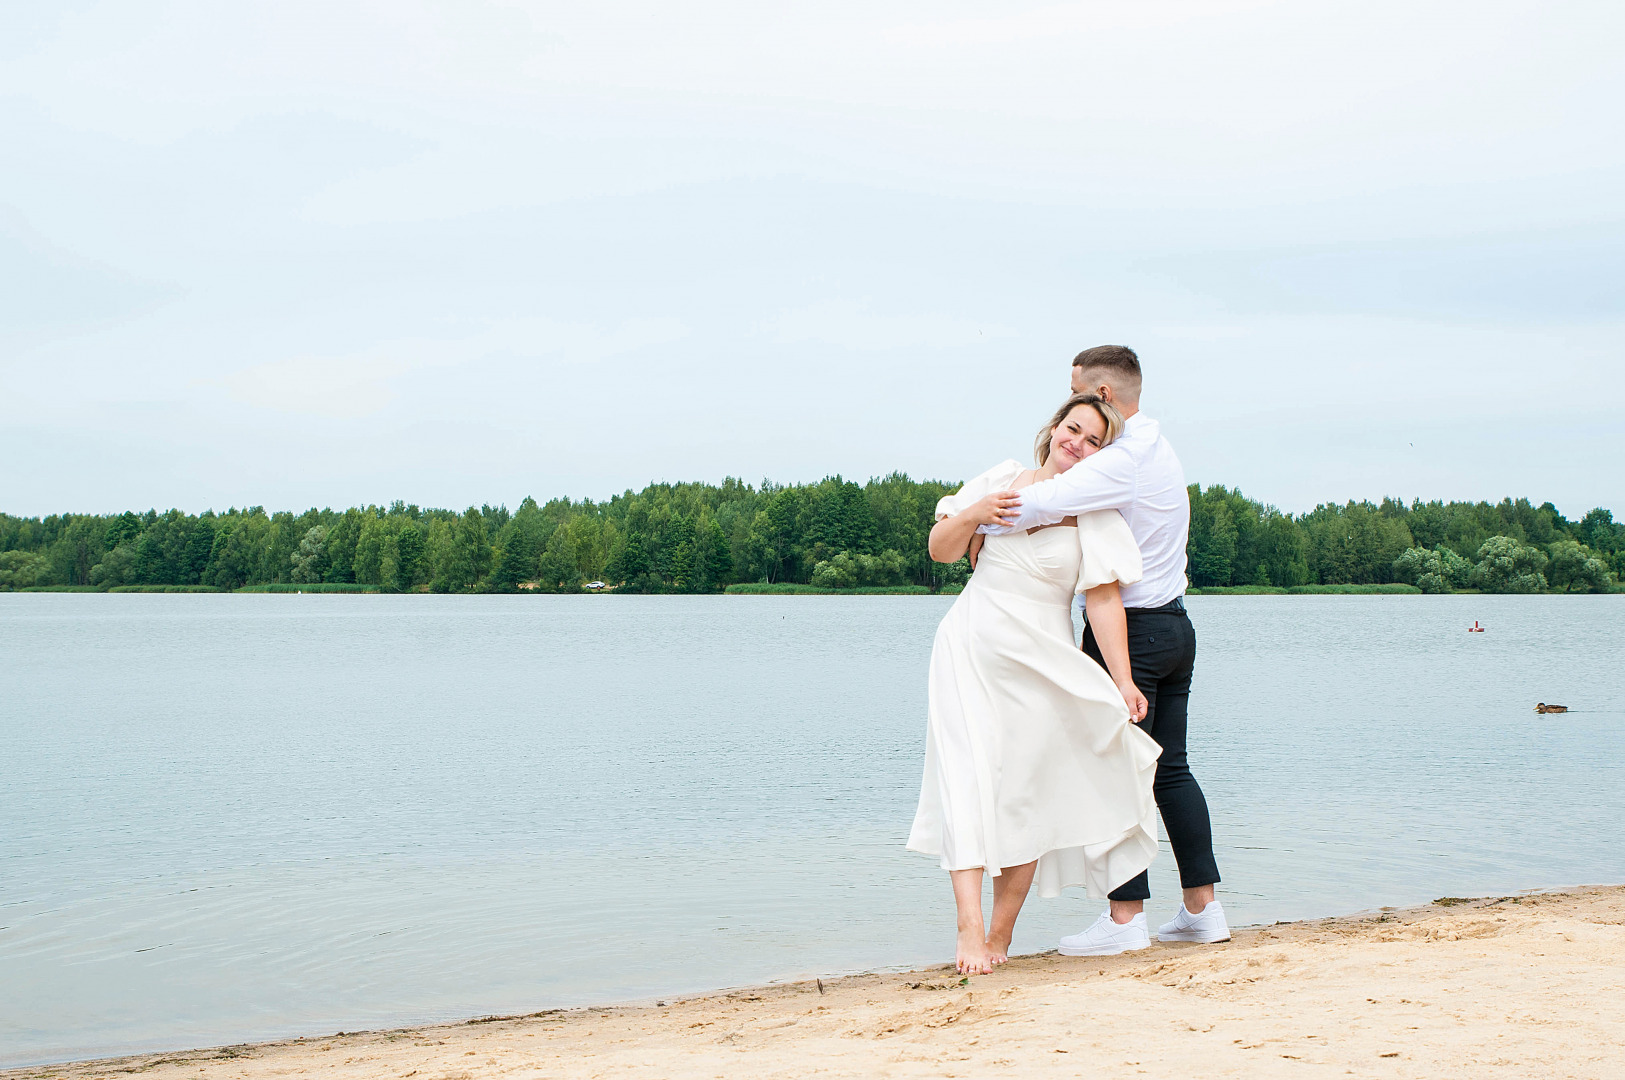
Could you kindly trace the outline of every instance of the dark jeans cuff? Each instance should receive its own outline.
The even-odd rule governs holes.
[[[1181,889],[1190,889],[1217,884],[1222,880],[1215,865],[1195,868],[1189,874],[1181,873]]]
[[[1148,874],[1142,873],[1109,893],[1109,900],[1129,902],[1147,900],[1150,896]]]
[[[1148,874],[1142,874],[1109,893],[1109,900],[1124,902],[1144,901],[1150,898]],[[1189,877],[1181,874],[1181,889],[1191,889],[1219,883],[1221,879],[1216,869],[1207,872],[1197,871]]]

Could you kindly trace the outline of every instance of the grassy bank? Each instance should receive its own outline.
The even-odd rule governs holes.
[[[1422,591],[1415,586],[1399,583],[1379,584],[1353,584],[1307,585],[1291,587],[1251,586],[1242,586],[1191,588],[1186,591],[1188,595],[1391,595],[1421,595]]]
[[[788,583],[743,583],[726,586],[725,593],[729,595],[931,595],[931,590],[925,586],[916,585],[861,587],[843,589],[821,588],[806,584]]]
[[[107,588],[95,586],[37,586],[5,591],[40,593],[219,593],[223,592],[292,594],[303,593],[379,594],[388,591],[379,585],[344,583],[288,584],[280,583],[247,586],[234,590],[198,585],[130,585]],[[1417,587],[1400,583],[1367,584],[1308,585],[1292,587],[1244,586],[1188,588],[1187,596],[1328,595],[1424,595]],[[831,589],[796,583],[743,583],[726,586],[727,595],[957,595],[963,589],[956,585],[946,586],[934,594],[927,586],[913,585]],[[1479,595],[1479,589],[1455,590],[1454,595]],[[1608,590],[1616,594],[1625,594],[1625,585]],[[414,593],[426,593],[426,589],[419,587]],[[1550,592],[1543,595],[1570,595]],[[620,590],[608,589],[606,595]]]
[[[224,591],[214,586],[200,585],[124,585],[112,587],[105,591],[113,593],[216,593]]]
[[[346,583],[305,583],[301,584],[280,583],[246,586],[234,591],[240,593],[379,593],[383,591],[382,587],[377,585]]]

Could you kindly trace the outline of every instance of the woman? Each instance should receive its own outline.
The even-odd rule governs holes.
[[[1159,747],[1131,722],[1145,718],[1146,701],[1132,683],[1119,585],[1140,579],[1140,551],[1119,512],[1103,510],[1018,534],[987,536],[972,579],[938,627],[930,663],[928,736],[922,793],[907,847],[939,857],[951,876],[958,912],[957,969],[963,974],[985,974],[1007,959],[1017,915],[1035,878],[1041,896],[1056,896],[1064,886],[1082,884],[1097,899],[1145,869],[1157,851],[1152,783]],[[1038,435],[1035,470],[1011,460],[990,469],[938,503],[928,546],[933,560],[950,563],[961,557],[981,524],[1000,524],[1018,489],[1063,472],[1111,442],[1122,431],[1122,415],[1095,394],[1077,394],[1068,399]],[[1070,604],[1081,593],[1110,675],[1079,649],[1073,635]],[[995,878],[992,926],[984,931],[981,887],[984,868]]]

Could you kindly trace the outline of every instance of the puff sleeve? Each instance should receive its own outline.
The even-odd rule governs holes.
[[[980,499],[994,492],[1006,489],[1023,472],[1023,466],[1012,458],[988,470],[969,481],[955,494],[942,497],[937,503],[934,520],[938,521],[958,514]]]
[[[1114,581],[1127,585],[1137,583],[1143,575],[1141,554],[1128,525],[1118,510],[1095,511],[1078,516],[1078,538],[1081,549],[1080,571],[1075,593],[1082,594],[1087,590]]]

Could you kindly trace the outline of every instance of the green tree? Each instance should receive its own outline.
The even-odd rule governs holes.
[[[56,539],[50,544],[47,555],[52,567],[49,578],[39,580],[37,584],[89,585],[93,568],[105,555],[105,540],[108,530],[100,519],[86,515],[75,515],[66,518]]]
[[[1550,560],[1548,575],[1550,587],[1568,592],[1607,592],[1612,588],[1613,580],[1608,564],[1588,547],[1572,540],[1560,540],[1549,546]]]
[[[459,516],[448,511],[433,510],[426,514],[420,526],[424,534],[424,549],[417,575],[418,581],[427,584],[430,592],[450,592],[445,583],[446,571],[452,562],[456,528],[460,520]]]
[[[194,584],[201,583],[208,568],[213,547],[215,528],[215,515],[210,511],[206,511],[192,523],[186,539],[186,546],[181,558],[181,572],[179,584]]]
[[[953,563],[947,564],[934,564],[937,570],[934,585],[940,590],[951,591],[961,589],[966,585],[972,573],[967,556],[962,558]]]
[[[1549,560],[1545,553],[1508,536],[1495,536],[1486,541],[1477,552],[1479,560],[1472,573],[1472,583],[1486,592],[1501,593],[1531,593],[1543,591],[1548,587],[1544,571]]]
[[[1610,552],[1618,548],[1621,543],[1622,526],[1614,522],[1612,511],[1598,506],[1586,514],[1576,528],[1577,537],[1580,542],[1598,552]]]
[[[561,527],[568,530],[571,548],[574,552],[578,571],[583,581],[601,579],[606,572],[610,545],[613,539],[612,533],[588,505],[568,519]]]
[[[328,533],[327,528],[316,524],[306,531],[297,550],[289,559],[292,565],[291,580],[296,583],[314,583],[323,581],[328,567],[325,551]]]
[[[185,581],[186,554],[192,531],[192,521],[176,509],[172,509],[144,526],[141,532],[134,540],[135,561],[133,581],[142,584],[190,583]]]
[[[360,584],[381,585],[385,584],[384,565],[386,532],[383,520],[374,508],[368,508],[361,521],[354,558],[354,580]]]
[[[143,527],[141,519],[131,511],[125,512],[109,520],[105,527],[105,538],[104,547],[109,550],[123,543],[132,542],[138,537]]]
[[[499,541],[494,557],[494,567],[491,577],[492,587],[502,591],[515,591],[522,582],[530,582],[536,577],[540,552],[540,512],[533,500],[527,499],[499,536]]]
[[[899,553],[904,561],[904,580],[928,586],[936,584],[936,565],[930,560],[927,549],[928,534],[933,524],[936,503],[943,495],[952,494],[954,487],[931,481],[914,482],[904,474],[894,473],[870,482],[865,489],[877,533],[877,547]]]
[[[821,588],[850,588],[858,584],[861,573],[861,569],[855,556],[847,552],[842,552],[829,559],[817,563],[811,577],[811,584]]]
[[[802,505],[802,498],[799,488],[780,488],[774,492],[752,524],[752,538],[759,551],[763,580],[770,582],[793,580],[796,574],[800,546],[797,542]]]
[[[1602,561],[1609,564],[1616,577],[1625,577],[1625,523],[1615,523],[1611,510],[1599,507],[1588,512],[1577,525],[1574,531],[1579,542],[1591,548]]]
[[[291,569],[291,558],[305,531],[291,512],[282,511],[270,514],[270,526],[265,532],[258,553],[258,560],[251,583],[262,584],[287,582]]]
[[[833,475],[805,491],[802,521],[797,523],[802,534],[802,546],[812,560],[822,560],[838,552],[871,553],[875,550],[877,531],[867,497],[857,484]]]
[[[417,583],[417,577],[425,546],[423,533],[415,522],[408,522],[401,527],[395,538],[395,567],[393,581],[395,588],[401,591],[410,591]]]
[[[484,513],[478,508],[469,506],[457,521],[446,557],[436,575],[433,586],[437,591],[465,592],[476,588],[490,571],[492,556],[488,527]],[[522,574],[521,564],[517,554],[508,569],[516,574]],[[517,576],[507,583],[510,587],[526,577]]]
[[[342,514],[329,530],[326,545],[328,564],[325,580],[334,583],[356,583],[356,556],[364,519],[364,512],[358,508],[350,508]]]
[[[1418,547],[1408,549],[1395,559],[1394,576],[1396,581],[1417,585],[1424,593],[1445,593],[1468,586],[1471,576],[1472,564],[1448,548],[1441,545],[1430,550]]]
[[[893,549],[877,555],[843,552],[817,564],[811,577],[811,584],[824,588],[850,588],[856,586],[884,586],[900,584],[905,573],[905,564],[901,555]]]
[[[1237,550],[1237,529],[1223,488],[1212,488],[1205,496],[1198,485],[1191,485],[1191,520],[1187,554],[1190,579],[1198,587],[1231,585]]]
[[[679,514],[663,536],[663,557],[661,570],[673,589],[678,592],[697,591],[695,537],[693,522]]]
[[[1301,526],[1289,516],[1269,506],[1262,517],[1253,535],[1248,558],[1254,565],[1254,583],[1282,587],[1291,587],[1310,583],[1311,575],[1306,552],[1307,538]]]
[[[10,550],[0,552],[0,590],[23,589],[46,583],[51,573],[51,562],[43,555],[32,552]]]
[[[567,530],[555,528],[539,561],[537,581],[539,590],[550,592],[578,592],[582,583],[573,545]]]
[[[103,559],[92,569],[90,584],[104,588],[111,588],[134,583],[137,575],[137,563],[134,543],[122,543],[104,555]]]
[[[696,538],[697,557],[696,566],[701,580],[708,591],[718,591],[730,583],[733,567],[732,549],[729,539],[716,519],[706,519]]]
[[[1319,582],[1325,584],[1351,583],[1364,584],[1392,582],[1394,562],[1407,549],[1415,545],[1405,519],[1368,502],[1351,502],[1344,505],[1323,504],[1300,520],[1309,542],[1308,558],[1311,571]]]
[[[265,579],[261,574],[266,552],[271,545],[273,526],[261,507],[253,507],[224,517],[216,533],[210,561],[209,580],[204,583],[227,589],[236,589],[248,584],[264,583]]]
[[[634,591],[658,591],[658,582],[650,580],[652,565],[648,551],[648,545],[643,533],[634,530],[624,533],[611,557],[607,573],[610,581]]]
[[[492,522],[487,521],[483,512],[470,507],[463,514],[459,528],[466,536],[474,571],[474,579],[476,585],[489,574],[492,564],[492,547],[490,541]],[[508,516],[506,508],[499,508],[498,515],[505,521]]]

